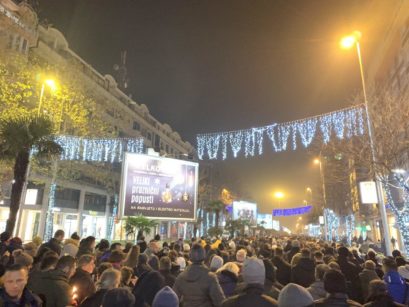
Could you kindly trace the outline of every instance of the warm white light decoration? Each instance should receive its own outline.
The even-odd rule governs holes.
[[[143,138],[129,139],[131,138],[115,138],[111,139],[87,138],[60,135],[55,138],[55,142],[61,146],[63,150],[60,159],[63,160],[76,160],[98,162],[108,162],[110,163],[122,161],[124,151],[135,153],[143,153]]]
[[[337,240],[339,239],[338,230],[340,223],[339,217],[335,214],[333,210],[329,209],[325,208],[327,209],[324,209],[324,217],[326,222],[327,234],[327,238],[325,238],[329,241],[332,241],[333,239]]]
[[[224,161],[227,157],[230,151],[235,159],[241,153],[246,157],[253,156],[256,154],[261,155],[263,152],[264,132],[267,135],[271,142],[273,152],[279,152],[284,151],[291,147],[292,151],[296,149],[300,140],[305,149],[309,146],[317,135],[317,131],[320,131],[325,144],[329,142],[332,136],[342,139],[365,134],[364,113],[364,107],[360,105],[337,111],[295,121],[241,130],[226,132],[203,134],[197,135],[197,144],[198,158],[201,160],[206,158],[211,159],[217,159],[221,157]]]

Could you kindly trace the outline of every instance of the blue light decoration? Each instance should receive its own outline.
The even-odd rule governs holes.
[[[114,138],[110,139],[104,138],[84,138],[72,136],[60,135],[55,137],[55,142],[60,145],[63,149],[59,160],[74,160],[94,162],[106,162],[111,163],[118,162],[122,162],[124,151],[135,153],[143,153],[144,146],[143,138]]]
[[[335,214],[333,210],[325,208],[324,211],[324,218],[326,222],[325,224],[326,228],[327,238],[325,238],[329,241],[331,241],[334,239],[338,241],[339,240],[339,236],[338,229],[340,225],[340,221],[339,217]]]
[[[351,245],[352,244],[353,232],[355,228],[355,218],[354,214],[350,214],[345,217],[345,224],[346,238],[349,245]]]
[[[206,158],[213,160],[220,158],[223,160],[227,159],[228,153],[231,152],[234,158],[237,158],[240,152],[246,157],[250,157],[263,154],[264,134],[266,134],[271,142],[272,152],[281,152],[290,148],[296,151],[299,139],[304,148],[309,147],[314,139],[317,135],[317,131],[320,131],[325,145],[329,142],[332,136],[341,139],[350,138],[354,136],[360,136],[364,134],[366,129],[365,124],[365,114],[363,105],[359,105],[333,112],[303,119],[289,122],[264,126],[242,130],[224,132],[200,134],[197,135],[197,145],[198,157],[201,161]]]
[[[310,206],[306,206],[294,208],[282,209],[275,209],[272,211],[272,215],[275,216],[291,216],[305,214],[311,211],[312,207],[311,204]]]
[[[55,200],[56,186],[58,186],[54,183],[50,185],[49,196],[49,201],[47,210],[46,215],[46,223],[44,236],[44,240],[47,241],[51,239],[53,235],[53,221],[54,215],[53,217],[53,212],[55,205]]]

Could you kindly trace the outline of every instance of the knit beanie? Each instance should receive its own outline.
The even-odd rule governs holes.
[[[246,285],[247,284],[260,284],[264,285],[265,279],[265,268],[264,264],[262,260],[254,257],[250,257],[252,258],[247,258],[244,262],[242,273],[243,279]]]
[[[205,257],[205,252],[204,248],[200,245],[198,244],[194,244],[191,249],[190,252],[190,258],[193,263],[200,263],[204,261]]]
[[[210,268],[212,271],[217,270],[222,267],[224,262],[222,257],[218,256],[219,255],[214,255],[212,258],[210,265]]]
[[[304,307],[308,306],[313,305],[314,301],[312,295],[303,287],[293,283],[289,283],[281,290],[278,299],[278,307],[293,307],[295,306],[300,307]]]
[[[135,302],[135,298],[133,294],[128,290],[124,288],[116,288],[110,290],[104,295],[102,303],[102,307],[120,306],[123,307],[131,307],[133,306]]]
[[[153,301],[152,306],[153,307],[178,307],[179,305],[179,301],[178,297],[174,291],[168,286],[162,288],[156,295]]]

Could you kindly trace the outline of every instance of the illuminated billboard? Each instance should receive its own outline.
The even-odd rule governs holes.
[[[187,161],[146,155],[138,154],[126,153],[124,159],[123,163],[119,210],[120,216],[133,216],[142,215],[148,218],[166,220],[181,220],[192,221],[196,219],[197,194],[198,172],[198,163]]]
[[[266,229],[273,229],[273,225],[272,214],[259,214],[261,213],[257,214],[257,224],[265,228]]]
[[[251,224],[252,225],[256,226],[257,224],[257,205],[258,204],[245,201],[234,201],[233,204],[233,219],[238,219],[249,220]]]

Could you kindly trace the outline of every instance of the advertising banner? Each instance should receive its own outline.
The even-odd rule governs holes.
[[[252,225],[256,226],[257,224],[257,205],[258,204],[245,201],[234,201],[233,204],[233,219],[238,219],[249,220],[251,224]]]
[[[377,204],[378,202],[378,198],[377,194],[376,183],[373,181],[365,181],[359,183],[361,202],[363,204]]]
[[[272,215],[270,214],[259,214],[261,213],[257,214],[257,224],[264,227],[266,229],[273,229],[273,224]]]
[[[120,216],[131,216],[142,215],[149,218],[161,220],[177,220],[192,221],[196,219],[197,194],[198,174],[198,163],[187,161],[146,155],[138,154],[126,153],[123,164],[121,189],[120,198]]]

